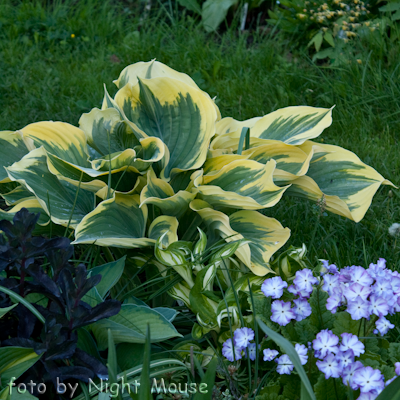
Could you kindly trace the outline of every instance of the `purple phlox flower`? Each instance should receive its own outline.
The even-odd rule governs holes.
[[[359,296],[355,301],[348,302],[347,309],[346,311],[350,314],[353,320],[358,320],[362,318],[368,318],[369,316],[369,302],[361,299]]]
[[[250,328],[244,327],[242,328],[236,329],[234,333],[234,341],[235,347],[237,347],[246,348],[249,344],[254,338],[254,331]]]
[[[387,386],[394,381],[397,377],[398,376],[395,376],[385,382],[385,386]]]
[[[337,275],[330,275],[328,274],[324,276],[322,289],[327,292],[328,292],[329,295],[332,295],[335,288],[339,287],[340,285],[339,276]]]
[[[378,278],[374,285],[373,286],[373,293],[379,297],[381,297],[386,298],[392,296],[393,293],[392,288],[390,281],[384,278]]]
[[[342,268],[339,272],[338,274],[339,278],[339,281],[343,283],[347,283],[351,281],[351,271],[356,267],[354,266],[350,266],[352,267],[347,266],[349,267]]]
[[[396,375],[400,375],[400,362],[396,362],[394,365],[395,367],[395,371]]]
[[[354,353],[350,350],[344,351],[346,352],[339,351],[336,356],[336,360],[338,361],[340,369],[342,370],[349,365],[354,362]]]
[[[256,358],[256,344],[254,343],[250,343],[244,351],[245,351],[245,353],[246,357],[250,358],[251,361],[254,361]],[[260,348],[260,345],[259,346]]]
[[[367,268],[367,273],[374,279],[384,276],[385,272],[385,266],[386,262],[384,259],[380,259],[379,259],[376,265],[372,263],[370,264],[368,270]],[[382,262],[381,260],[382,260],[384,261]]]
[[[344,296],[346,297],[347,301],[355,301],[358,297],[365,301],[371,293],[372,289],[369,287],[364,286],[357,283],[354,283],[346,288],[343,292]]]
[[[315,285],[319,283],[318,278],[314,277],[312,271],[309,269],[304,269],[296,272],[296,275],[294,280],[293,281],[297,289],[311,293],[313,289],[313,285]]]
[[[351,364],[344,368],[341,374],[342,379],[343,383],[345,386],[349,385],[353,390],[357,390],[359,388],[358,385],[354,383],[353,379],[355,372],[362,368],[363,368],[363,364],[359,361],[355,361],[355,362]]]
[[[312,311],[311,307],[307,300],[305,299],[300,298],[298,299],[294,299],[293,301],[295,305],[293,309],[294,314],[295,313],[296,317],[296,321],[300,321],[306,318],[311,315]]]
[[[278,300],[276,300],[271,304],[271,309],[272,313],[271,318],[272,321],[277,323],[282,326],[284,326],[288,324],[291,320],[296,318],[295,314],[294,313],[291,309],[291,303]]]
[[[275,360],[278,364],[277,369],[276,369],[279,374],[285,374],[290,375],[294,367],[288,355],[284,354],[277,359]]]
[[[325,374],[325,378],[327,379],[331,377],[336,378],[340,377],[340,373],[341,369],[339,363],[336,359],[334,354],[330,353],[321,361],[319,359],[316,363],[317,366],[320,371]]]
[[[329,330],[327,329],[323,330],[316,335],[316,339],[313,340],[313,347],[318,353],[318,358],[323,358],[329,353],[337,353],[339,349],[337,345],[338,345],[340,339]]]
[[[319,260],[321,261],[324,268],[330,273],[334,274],[338,272],[338,269],[336,265],[334,264],[329,264],[329,261],[327,260]]]
[[[280,353],[276,350],[272,350],[268,348],[263,350],[263,360],[266,361],[271,361]]]
[[[358,357],[365,352],[365,348],[364,344],[360,341],[359,341],[357,336],[349,333],[343,333],[341,334],[342,340],[339,350],[343,352],[347,352],[349,349],[354,355],[354,356]]]
[[[386,300],[389,307],[389,314],[391,314],[391,315],[395,313],[400,312],[400,303],[399,301],[400,295],[397,295],[393,294],[393,296],[385,299]]]
[[[394,324],[391,324],[386,318],[382,316],[376,322],[376,327],[379,332],[381,335],[382,336],[386,334],[389,330],[394,328]]]
[[[337,309],[337,307],[341,306],[343,301],[343,297],[340,291],[338,290],[334,290],[332,294],[328,297],[326,305],[327,310],[331,311],[332,314],[336,313]]]
[[[375,400],[378,395],[372,392],[368,392],[364,393],[361,393],[357,400]]]
[[[293,295],[298,296],[302,298],[309,298],[311,294],[312,293],[304,290],[300,290],[295,287],[297,286],[292,285],[288,287],[288,292],[292,293]]]
[[[234,360],[234,359],[239,360],[242,358],[242,354],[241,354],[243,349],[239,347],[235,346],[234,347],[234,352],[233,349],[233,340],[230,338],[223,343],[222,352],[223,356],[229,360],[231,362],[235,361]]]
[[[363,286],[369,286],[373,283],[374,279],[370,276],[364,268],[359,266],[355,266],[350,272],[350,276],[351,280],[353,283],[357,283]]]
[[[400,294],[400,277],[396,276],[392,276],[390,281],[393,293],[397,295]]]
[[[300,359],[301,364],[304,365],[307,363],[308,357],[308,350],[306,346],[302,344],[297,344],[296,342],[295,347],[295,349]]]
[[[379,317],[381,316],[385,316],[388,314],[389,310],[389,305],[387,300],[382,297],[379,297],[375,295],[372,295],[369,300],[370,301],[369,312],[371,315],[374,314]]]
[[[277,299],[281,297],[283,293],[283,289],[288,286],[287,282],[283,281],[281,277],[277,276],[277,277],[270,278],[265,280],[261,286],[261,290],[266,297],[271,297],[275,299]]]
[[[381,391],[384,387],[384,377],[380,371],[369,366],[358,369],[355,373],[354,372],[353,381],[360,389],[361,393],[366,393],[372,391]]]

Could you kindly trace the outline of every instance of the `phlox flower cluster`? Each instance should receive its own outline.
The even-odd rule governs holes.
[[[326,291],[329,295],[327,302],[326,308],[335,314],[338,307],[345,306],[347,311],[351,316],[353,320],[359,320],[362,318],[369,320],[372,316],[377,316],[375,333],[385,334],[394,327],[386,317],[400,311],[400,276],[398,272],[386,268],[386,261],[380,258],[376,264],[370,264],[368,269],[358,266],[347,267],[339,271],[328,269],[328,273],[323,275],[323,284],[322,289]],[[328,267],[328,262],[325,261],[323,266]]]
[[[253,341],[255,336],[254,331],[250,328],[244,327],[235,330],[233,339],[231,338],[227,339],[223,344],[222,351],[223,356],[232,362],[236,360],[236,361],[241,359],[243,355],[250,358],[253,362],[256,358],[256,345]]]

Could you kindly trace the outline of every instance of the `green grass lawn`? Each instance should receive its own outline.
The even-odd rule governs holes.
[[[45,7],[34,1],[0,0],[0,130],[16,130],[32,122],[44,120],[61,120],[77,125],[81,114],[101,105],[104,82],[112,95],[117,91],[112,82],[126,65],[139,61],[147,61],[155,58],[173,68],[188,74],[213,97],[216,96],[222,115],[242,119],[263,115],[282,107],[298,105],[325,107],[336,106],[333,112],[333,123],[318,140],[344,147],[354,152],[363,160],[395,184],[400,185],[400,49],[389,43],[384,54],[361,48],[361,65],[355,58],[349,57],[349,64],[334,69],[314,65],[306,55],[293,48],[278,35],[255,33],[239,35],[235,32],[227,32],[222,35],[204,33],[197,23],[183,14],[161,8],[149,19],[141,21],[136,8],[123,2],[113,6],[95,0],[80,2],[65,1],[63,6],[55,2]],[[310,247],[310,259],[327,258],[341,266],[370,263],[380,257],[387,258],[390,267],[400,269],[400,237],[396,243],[388,234],[388,227],[395,222],[400,222],[400,197],[396,191],[386,186],[379,190],[365,218],[359,224],[331,214],[319,220],[311,202],[285,198],[275,207],[266,211],[267,215],[275,217],[292,230],[292,236],[288,244],[297,245],[304,243]]]

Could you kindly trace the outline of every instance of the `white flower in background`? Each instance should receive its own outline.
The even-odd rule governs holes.
[[[399,235],[400,235],[400,223],[394,223],[389,227],[388,231],[390,235],[395,237]]]

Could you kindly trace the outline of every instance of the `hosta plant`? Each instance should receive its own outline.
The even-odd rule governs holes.
[[[332,121],[332,109],[317,108],[304,106],[284,108],[263,116],[244,121],[221,117],[218,107],[210,96],[199,88],[189,76],[154,60],[149,62],[139,62],[125,68],[115,83],[119,89],[113,99],[106,91],[101,109],[95,108],[80,118],[79,128],[63,122],[36,122],[14,132],[0,132],[0,193],[10,208],[2,212],[3,218],[10,218],[23,207],[41,214],[40,225],[47,226],[50,222],[74,230],[76,244],[95,244],[136,250],[136,259],[141,267],[154,253],[154,247],[164,254],[163,262],[154,261],[163,275],[174,271],[180,280],[170,292],[177,288],[187,294],[197,285],[193,276],[204,275],[203,266],[212,266],[201,254],[221,247],[223,243],[232,244],[234,252],[227,260],[238,273],[252,273],[255,279],[275,270],[270,264],[271,256],[289,240],[290,230],[274,218],[267,217],[260,212],[277,204],[284,195],[303,197],[319,203],[327,210],[358,222],[362,219],[381,184],[391,184],[372,168],[363,163],[354,153],[337,146],[313,142]],[[215,260],[215,269],[221,271],[220,264]],[[195,242],[200,242],[201,252]]]

